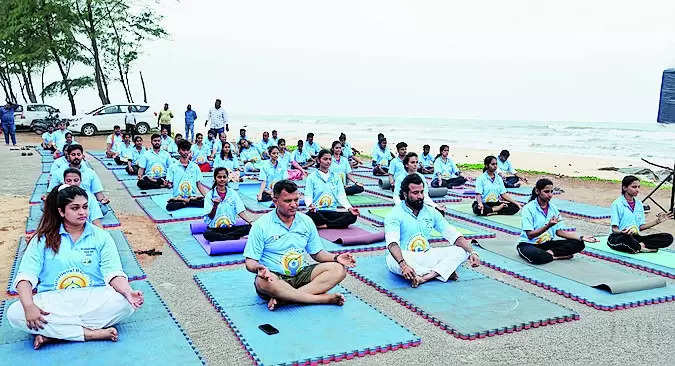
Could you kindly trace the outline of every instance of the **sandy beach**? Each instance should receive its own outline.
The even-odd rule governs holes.
[[[480,364],[634,364],[640,362],[671,364],[675,359],[670,335],[675,331],[675,304],[671,303],[614,312],[601,312],[482,266],[479,272],[572,309],[581,315],[581,320],[472,342],[458,340],[349,275],[343,283],[345,287],[421,337],[423,341],[419,347],[346,361],[347,364],[378,364],[393,365],[418,363],[433,364]],[[135,250],[157,249],[164,254],[157,256],[138,255],[140,262],[148,277],[210,365],[245,365],[251,363],[231,331],[195,285],[192,275],[198,271],[189,269],[158,234],[155,224],[150,221],[110,172],[93,159],[92,164],[102,180],[106,193],[112,200],[111,204],[122,224],[121,228]],[[2,145],[0,157],[5,163],[6,174],[0,179],[6,188],[0,195],[0,229],[3,233],[0,243],[0,283],[6,284],[18,240],[23,233],[28,207],[28,196],[39,173],[39,155],[20,157],[20,151],[11,151]],[[555,184],[566,192],[560,198],[607,206],[618,196],[620,188],[616,183],[587,181],[570,177],[575,175],[598,176],[609,179],[620,179],[621,175],[601,175],[595,168],[605,163],[592,158],[569,156],[549,156],[545,154],[518,154],[515,150],[512,154],[517,169],[552,171]],[[608,220],[583,221],[572,218],[564,219],[583,233],[602,234],[608,233]],[[481,161],[488,151],[452,148],[452,155],[458,163],[475,163]],[[77,140],[88,149],[104,149],[105,135],[88,138],[76,136]],[[328,145],[336,133],[327,127],[315,126],[316,139],[323,145]],[[369,138],[353,136],[349,139],[366,154],[372,147]],[[21,144],[36,144],[38,136],[31,133],[22,133],[17,136]],[[292,141],[304,136],[296,130],[283,131],[280,127],[280,136]],[[652,230],[675,233],[675,222],[669,221]],[[249,126],[249,136],[261,135],[263,126]],[[670,192],[661,189],[656,196],[665,204]],[[390,142],[398,141],[395,132],[390,132]],[[477,176],[480,171],[467,171],[466,176]],[[514,237],[498,234],[498,238],[514,240]],[[412,147],[422,143],[407,138]],[[532,182],[538,177],[527,174],[528,179]],[[607,163],[616,166],[617,162],[607,159]],[[646,220],[651,220],[654,214],[649,214]],[[0,297],[9,298],[4,292]]]

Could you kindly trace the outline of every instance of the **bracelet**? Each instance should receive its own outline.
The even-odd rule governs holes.
[[[333,261],[336,262],[337,262],[337,257],[338,259],[339,254],[336,254],[334,257]]]
[[[398,260],[397,262],[399,265],[406,260],[402,258],[399,262]]]

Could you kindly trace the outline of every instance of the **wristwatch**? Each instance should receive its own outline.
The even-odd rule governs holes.
[[[339,254],[336,254],[334,257],[333,261],[336,262],[337,262],[337,257],[338,259]]]

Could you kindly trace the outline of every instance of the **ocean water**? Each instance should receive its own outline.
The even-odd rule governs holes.
[[[372,135],[373,141],[380,132],[386,135],[390,143],[414,136],[434,146],[444,143],[452,146],[499,150],[506,148],[516,151],[544,152],[591,156],[626,158],[654,158],[669,161],[675,160],[675,125],[665,125],[656,123],[600,122],[567,122],[479,120],[432,118],[300,116],[260,116],[248,115],[236,117],[244,123],[278,126],[280,130],[287,126],[308,131],[316,131],[334,127],[336,133],[345,132],[348,136],[361,135]]]

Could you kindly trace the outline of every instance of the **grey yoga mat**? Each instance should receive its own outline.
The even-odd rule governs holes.
[[[443,197],[448,194],[447,193],[448,191],[447,187],[430,187],[428,192],[430,197],[433,198]]]
[[[392,187],[388,179],[389,178],[379,178],[378,183],[378,184],[381,189],[388,190],[392,189]]]
[[[481,242],[480,246],[487,250],[508,258],[577,282],[596,288],[606,290],[613,294],[652,289],[667,286],[664,279],[653,277],[649,277],[620,270],[615,267],[616,265],[579,254],[575,255],[573,259],[567,260],[558,260],[542,265],[532,265],[520,257],[516,249],[516,243],[509,241],[486,240]]]

